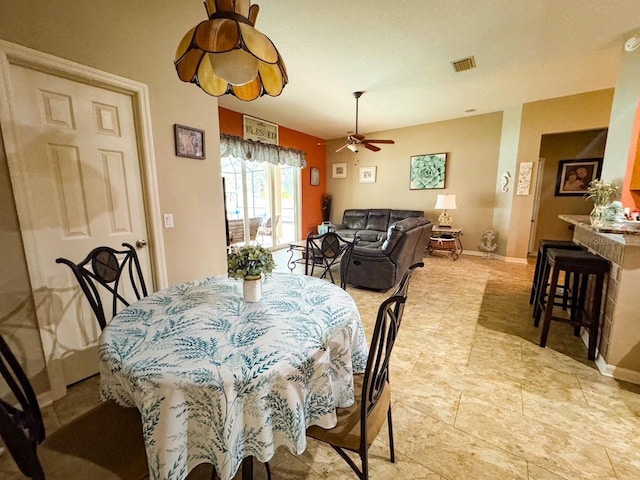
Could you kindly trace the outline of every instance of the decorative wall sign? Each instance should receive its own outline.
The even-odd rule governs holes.
[[[529,195],[533,165],[533,162],[522,162],[519,169],[518,182],[516,194],[519,195]]]
[[[440,153],[436,154],[431,154],[412,156],[410,160],[410,190],[431,189],[441,189],[445,188],[446,153]]]
[[[199,159],[205,159],[205,139],[203,130],[176,124],[174,124],[175,146],[175,155],[178,156]]]
[[[253,117],[247,115],[243,115],[243,131],[244,139],[248,140],[259,141],[264,143],[278,145],[279,143],[279,138],[278,125],[273,123],[267,122],[261,119]]]

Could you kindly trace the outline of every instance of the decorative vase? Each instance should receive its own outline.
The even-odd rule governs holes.
[[[245,277],[243,281],[243,298],[245,302],[249,303],[253,303],[257,302],[261,299],[262,295],[261,280],[261,276]]]
[[[603,227],[607,223],[606,216],[606,205],[595,205],[589,216],[592,227]]]

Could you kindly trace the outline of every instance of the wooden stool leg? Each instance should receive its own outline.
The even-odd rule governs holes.
[[[540,347],[546,347],[547,338],[551,322],[551,318],[553,313],[554,301],[554,295],[551,293],[554,292],[557,287],[558,277],[559,273],[559,269],[554,266],[552,270],[552,278],[551,278],[549,294],[547,297],[546,305],[543,322],[543,326],[540,341]]]
[[[597,344],[600,319],[600,313],[604,279],[604,275],[597,273],[594,293],[594,297],[592,305],[591,317],[589,327],[589,337],[588,356],[589,360],[595,360],[595,356]]]
[[[546,290],[546,285],[547,285],[550,272],[550,265],[548,261],[544,260],[544,265],[542,269],[541,275],[539,279],[535,297],[534,309],[533,313],[534,321],[534,326],[537,327],[539,326],[540,319],[544,305]]]
[[[574,326],[574,336],[580,336],[580,329],[579,312],[581,308],[581,297],[584,302],[584,298],[580,294],[580,284],[585,282],[580,281],[582,275],[573,273],[573,279],[571,288],[572,296],[571,295],[570,318],[571,322]]]
[[[534,305],[534,301],[537,293],[539,280],[540,278],[543,260],[543,253],[541,248],[540,248],[537,255],[535,269],[530,296],[529,304]]]

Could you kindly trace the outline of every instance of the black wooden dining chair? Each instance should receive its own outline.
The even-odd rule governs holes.
[[[63,426],[50,435],[46,436],[41,412],[33,389],[22,368],[3,337],[0,334],[0,373],[13,395],[12,402],[0,399],[0,436],[21,472],[26,476],[35,480],[67,480],[76,478],[110,480],[136,480],[148,478],[149,473],[142,431],[141,417],[137,409],[120,407],[113,401],[103,402],[69,423]]]
[[[423,267],[424,263],[420,262],[413,265],[406,271],[395,292],[379,306],[376,322],[370,346],[368,360],[364,374],[354,374],[355,403],[350,407],[337,409],[338,424],[330,430],[315,425],[307,429],[307,435],[330,445],[348,464],[361,480],[369,480],[368,450],[387,420],[389,435],[390,461],[395,464],[391,406],[391,392],[389,382],[389,368],[390,356],[398,333],[406,302],[410,278],[415,269]],[[361,461],[361,468],[349,457],[346,451],[357,452]]]
[[[350,265],[350,257],[357,240],[351,241],[346,240],[334,232],[328,232],[320,235],[316,235],[311,232],[307,237],[307,241],[305,253],[306,262],[305,265],[305,274],[313,276],[314,270],[317,267],[323,269],[319,278],[326,278],[327,273],[334,284],[335,282],[331,268],[341,262],[342,257],[349,257],[341,264]],[[340,272],[340,284],[341,288],[346,289],[346,283],[348,276],[348,272],[346,268],[345,270]]]
[[[94,249],[82,261],[77,264],[65,258],[58,258],[55,262],[65,264],[70,267],[93,311],[101,328],[105,328],[107,323],[123,306],[127,306],[133,301],[147,296],[147,289],[138,257],[134,247],[127,243],[123,243],[124,250],[116,250],[107,246],[101,246]],[[103,303],[101,291],[108,294],[111,300],[111,313]],[[122,276],[125,269],[128,275]]]

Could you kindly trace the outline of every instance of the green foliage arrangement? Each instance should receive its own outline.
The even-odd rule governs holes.
[[[253,278],[259,277],[263,274],[267,276],[273,272],[275,265],[272,254],[268,249],[258,245],[247,245],[239,247],[232,247],[228,255],[228,278],[240,279]]]
[[[618,196],[618,187],[614,184],[605,182],[600,179],[594,179],[588,184],[586,199],[592,199],[594,203],[594,206],[605,206],[609,204],[611,200]]]

